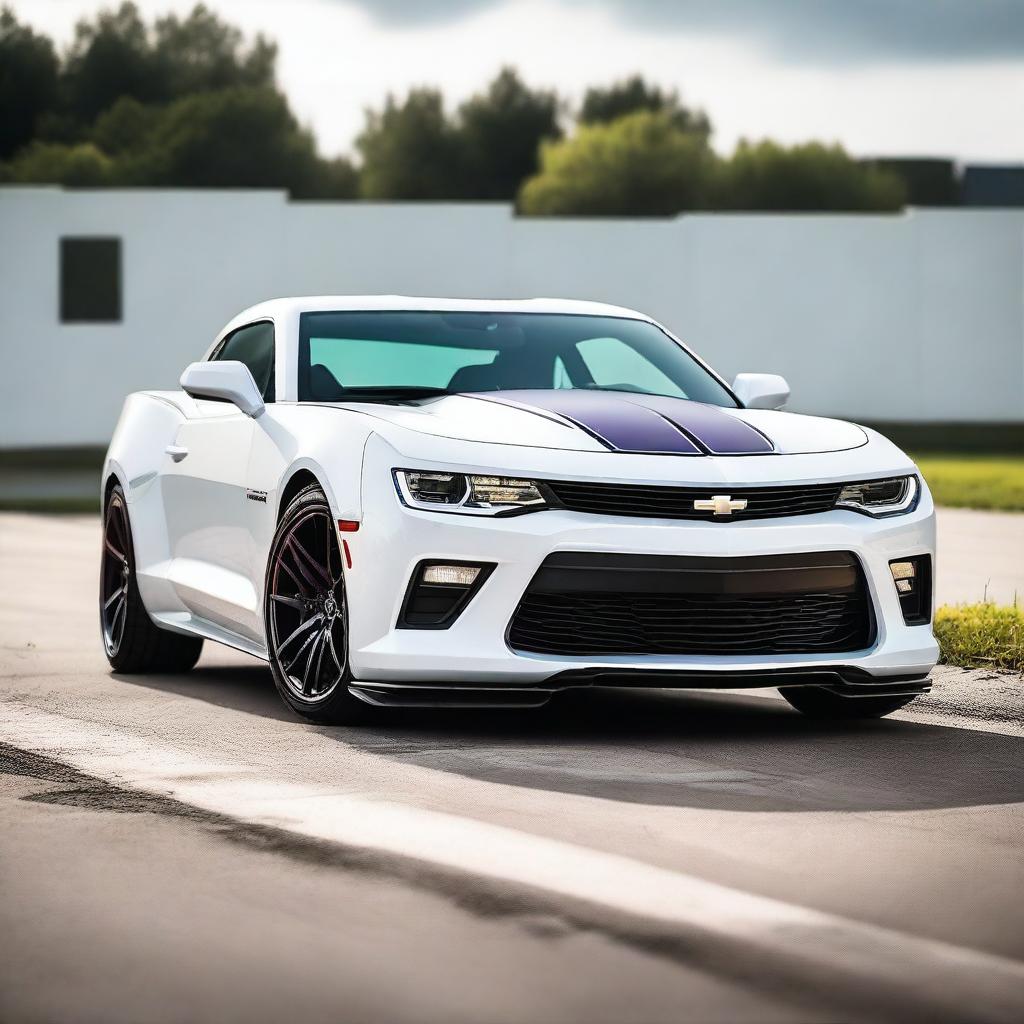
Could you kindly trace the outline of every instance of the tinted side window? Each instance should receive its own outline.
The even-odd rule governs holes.
[[[268,322],[261,322],[237,329],[225,339],[212,358],[216,361],[240,361],[248,367],[258,388],[261,392],[265,402],[275,401],[274,346],[274,326]]]

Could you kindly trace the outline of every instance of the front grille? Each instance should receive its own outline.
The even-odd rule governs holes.
[[[731,487],[727,484],[711,485],[702,488],[565,481],[544,481],[560,505],[572,511],[618,516],[706,521],[718,519],[711,511],[698,511],[693,508],[694,501],[708,498],[717,493],[727,493],[734,499],[747,499],[747,509],[733,512],[728,518],[732,520],[759,519],[814,514],[832,509],[842,488],[842,484],[816,484],[779,487]]]
[[[550,555],[531,582],[508,628],[508,642],[516,650],[560,656],[641,655],[753,655],[844,652],[865,649],[873,640],[873,623],[863,573],[852,553],[838,552],[752,558],[668,558],[576,552]]]

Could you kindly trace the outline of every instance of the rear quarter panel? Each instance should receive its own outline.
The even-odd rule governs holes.
[[[102,480],[103,493],[113,476],[120,485],[127,499],[138,581],[143,601],[150,612],[181,609],[180,603],[165,579],[165,570],[171,557],[168,527],[161,490],[161,469],[168,457],[164,449],[172,443],[180,426],[187,419],[187,405],[193,401],[182,392],[141,392],[127,396],[105,459]]]

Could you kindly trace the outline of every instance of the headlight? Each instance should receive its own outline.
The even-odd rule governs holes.
[[[916,505],[919,493],[919,484],[916,476],[904,476],[887,479],[848,484],[843,487],[836,502],[836,507],[848,509],[877,517],[893,515],[911,511]]]
[[[544,507],[545,500],[538,487],[533,481],[516,478],[407,470],[394,470],[394,478],[401,500],[410,507],[435,511],[477,515],[494,515],[534,510]]]

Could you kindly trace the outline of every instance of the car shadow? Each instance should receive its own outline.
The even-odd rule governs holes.
[[[744,811],[897,810],[959,807],[1024,801],[1024,738],[888,718],[835,724],[807,719],[782,702],[758,696],[690,691],[596,689],[566,693],[538,711],[380,710],[359,726],[326,728],[303,724],[280,701],[268,667],[249,661],[237,664],[202,664],[183,676],[120,677],[126,681],[308,729],[333,741],[388,759],[476,780],[646,804]]]
[[[743,811],[899,810],[959,807],[1024,801],[1024,738],[888,719],[838,723],[806,719],[782,701],[744,695],[686,691],[597,689],[566,694],[538,714],[392,712],[369,727],[323,731],[357,748],[403,762],[489,782],[648,804]]]

